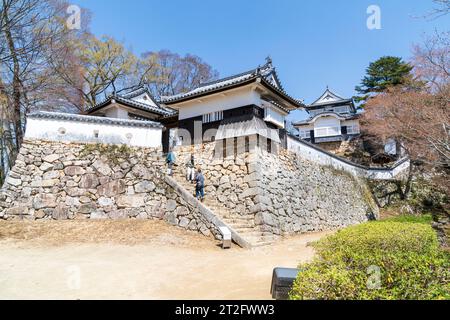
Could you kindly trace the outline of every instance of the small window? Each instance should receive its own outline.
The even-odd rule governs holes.
[[[310,130],[299,130],[299,134],[300,138],[305,139],[311,138],[310,137]]]
[[[99,137],[99,131],[98,130],[94,130],[94,137],[97,138]]]
[[[346,113],[348,112],[348,108],[344,106],[345,107],[338,107],[334,108],[334,111],[337,113]]]
[[[58,129],[58,133],[62,135],[64,135],[66,133],[66,129],[62,127]]]
[[[222,157],[225,159],[227,156],[227,147],[226,140],[222,140]]]
[[[127,139],[130,140],[132,139],[133,135],[131,133],[127,133],[126,136]]]
[[[211,137],[210,141],[213,142],[215,141],[215,136],[211,136]]]
[[[202,118],[202,122],[204,123],[208,123],[218,121],[223,120],[223,111],[218,111],[216,112],[209,113],[207,114],[203,114]]]
[[[359,134],[360,132],[359,126],[358,125],[354,125],[352,126],[347,126],[347,134]]]
[[[245,136],[245,152],[249,152],[250,150],[250,140],[249,136]]]

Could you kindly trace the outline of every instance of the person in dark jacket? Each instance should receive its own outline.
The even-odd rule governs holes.
[[[196,187],[196,195],[197,199],[203,201],[204,197],[204,182],[205,180],[201,170],[201,168],[199,168],[195,177]]]

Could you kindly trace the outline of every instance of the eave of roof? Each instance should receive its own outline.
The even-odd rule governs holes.
[[[349,104],[348,103],[354,104],[353,99],[342,99],[344,100],[326,102],[313,104],[307,105],[306,106],[307,109],[314,109],[326,106],[333,105]]]
[[[234,75],[206,83],[201,84],[200,86],[188,92],[166,97],[161,97],[160,102],[166,104],[174,104],[205,96],[210,94],[227,90],[246,85],[255,81],[256,79],[260,79],[260,83],[262,84],[271,91],[281,96],[285,100],[296,107],[288,109],[304,108],[305,106],[302,102],[288,95],[284,90],[275,69],[272,65],[272,60],[268,57],[265,65]],[[273,77],[274,84],[266,78]]]
[[[31,119],[53,119],[69,121],[73,121],[89,123],[93,123],[106,124],[127,126],[136,127],[146,127],[163,128],[162,124],[158,122],[146,120],[133,120],[113,118],[102,117],[86,115],[71,114],[67,113],[49,112],[40,111],[28,114],[27,117]]]
[[[219,79],[207,82],[200,84],[198,88],[200,88],[210,86],[215,84],[219,84],[219,83],[228,81],[233,79],[242,77],[246,76],[250,76],[256,74],[257,69],[253,69],[237,74],[233,75]]]
[[[178,111],[169,107],[165,106],[161,106],[159,102],[155,99],[150,91],[146,85],[140,85],[142,86],[126,94],[115,95],[122,98],[129,99],[138,103],[140,103],[132,99],[145,93],[148,95],[151,100],[157,107],[162,109],[168,112],[170,117],[171,115],[175,115],[179,112]]]
[[[300,101],[294,98],[289,95],[284,91],[283,90],[276,87],[270,83],[270,82],[263,78],[261,78],[262,83],[266,85],[270,90],[274,91],[280,95],[285,99],[298,108],[305,108],[305,105]]]
[[[123,96],[115,95],[111,95],[105,100],[86,110],[86,113],[89,114],[98,110],[110,104],[114,101],[121,103],[130,107],[144,111],[155,113],[163,116],[167,116],[178,113],[177,111],[167,107],[162,107],[158,103],[156,107],[139,102],[128,98],[124,98]]]
[[[310,104],[313,105],[318,105],[317,101],[318,101],[328,93],[330,95],[335,97],[339,99],[340,100],[335,100],[335,102],[341,101],[346,99],[330,90],[327,85],[327,87],[326,89],[321,96],[312,103]]]
[[[271,74],[274,76],[275,80],[282,91],[285,91],[283,86],[278,76],[277,72],[275,72],[275,67],[273,71]]]
[[[213,93],[231,89],[239,87],[250,84],[254,82],[258,79],[260,79],[262,84],[267,88],[272,91],[281,96],[290,103],[299,108],[305,108],[304,104],[290,96],[285,92],[271,84],[271,83],[259,74],[255,74],[248,77],[244,77],[246,75],[244,74],[239,76],[244,78],[221,85],[219,86],[220,82],[224,82],[229,81],[233,79],[232,77],[227,80],[218,82],[217,85],[205,90],[201,90],[190,93],[183,94],[166,98],[161,100],[162,103],[167,104],[171,104],[178,103],[190,100],[195,98],[199,98]]]
[[[302,125],[309,124],[313,123],[317,118],[325,116],[335,116],[340,120],[351,120],[356,119],[360,117],[360,114],[354,114],[347,116],[334,112],[330,111],[326,111],[318,114],[305,120],[300,121],[293,123],[294,126],[298,125]]]
[[[277,109],[281,110],[281,111],[286,113],[287,114],[288,114],[290,110],[289,110],[285,108],[281,105],[276,102],[277,101],[263,99],[263,101],[265,101],[271,104]]]
[[[142,86],[138,88],[133,90],[128,93],[124,94],[120,94],[121,97],[130,99],[138,96],[144,93],[148,93],[151,97],[151,95],[147,88],[146,88]]]
[[[248,74],[244,74],[236,77],[224,78],[227,80],[223,80],[206,85],[201,86],[189,92],[166,97],[162,97],[160,102],[166,104],[177,103],[204,96],[216,91],[221,91],[248,84],[253,82],[259,76]],[[235,78],[238,80],[231,81]]]

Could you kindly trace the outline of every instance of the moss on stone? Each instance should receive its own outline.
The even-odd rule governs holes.
[[[97,154],[106,158],[110,162],[116,165],[120,163],[120,159],[128,159],[131,155],[133,151],[129,146],[125,145],[119,145],[103,144],[98,143],[98,144],[85,144],[80,152],[80,157],[86,157],[93,154]]]

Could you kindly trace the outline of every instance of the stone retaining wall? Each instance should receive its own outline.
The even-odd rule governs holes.
[[[378,218],[378,208],[365,182],[343,171],[337,170],[331,167],[323,166],[310,162],[286,150],[282,149],[277,155],[261,152],[258,161],[258,173],[260,177],[258,200],[259,210],[256,216],[256,223],[263,225],[264,230],[277,234],[288,234],[302,232],[332,230]]]
[[[262,226],[263,230],[277,235],[334,229],[363,222],[378,217],[378,208],[365,182],[349,173],[309,161],[290,151],[280,148],[274,153],[269,153],[250,142],[250,152],[237,152],[235,157],[231,151],[225,158],[215,157],[214,154],[222,154],[222,150],[215,148],[215,143],[209,143],[198,146],[178,146],[176,150],[180,172],[185,170],[185,164],[193,153],[197,165],[202,168],[206,181],[205,190],[207,197],[212,197],[230,211],[238,215],[255,215],[255,223]]]
[[[220,239],[220,234],[216,227],[205,219],[197,209],[187,203],[164,181],[162,173],[165,168],[165,162],[160,149],[142,148],[135,148],[89,144],[50,142],[39,140],[26,140],[23,144],[15,164],[8,175],[0,195],[0,219],[121,219],[125,218],[146,219],[162,219],[173,225],[177,225],[186,229],[198,231],[207,236],[212,234]]]
[[[162,173],[165,168],[165,162],[160,149],[140,148],[27,140],[23,144],[15,165],[9,174],[0,195],[0,219],[115,219],[124,218],[147,219],[163,219],[171,224],[221,238],[216,226],[207,219],[198,208],[187,202],[163,178]],[[253,215],[256,223],[265,231],[275,234],[286,234],[333,229],[365,221],[377,216],[377,209],[363,183],[347,173],[309,161],[285,149],[273,148],[276,154],[269,154],[257,145],[252,137],[247,151],[227,152],[217,148],[216,143],[208,143],[196,146],[184,146],[176,148],[177,162],[176,170],[179,175],[185,173],[185,164],[193,153],[197,164],[202,167],[206,180],[206,194],[234,215]]]
[[[212,197],[225,208],[236,213],[241,215],[254,214],[257,208],[253,198],[257,193],[257,178],[255,174],[257,163],[257,155],[254,148],[249,152],[238,152],[235,158],[234,153],[223,158],[222,156],[215,157],[215,153],[222,155],[222,149],[217,148],[215,143],[205,143],[205,144],[193,146],[180,146],[175,149],[178,165],[176,169],[177,173],[183,175],[186,170],[186,164],[190,158],[191,154],[194,155],[196,168],[201,167],[205,177],[205,193],[208,197]]]

